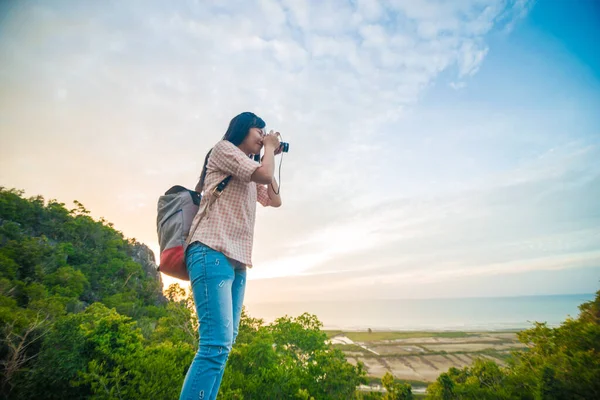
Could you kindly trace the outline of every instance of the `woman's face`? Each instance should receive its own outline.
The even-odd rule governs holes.
[[[259,154],[262,148],[263,144],[263,138],[265,133],[263,129],[257,128],[251,128],[248,134],[242,143],[239,147],[247,154]]]

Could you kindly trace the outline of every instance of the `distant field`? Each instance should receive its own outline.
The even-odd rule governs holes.
[[[476,358],[490,359],[500,365],[504,365],[513,351],[523,349],[524,345],[518,341],[516,331],[484,332],[439,331],[427,332],[404,331],[376,332],[363,332],[334,330],[325,332],[333,342],[333,346],[343,351],[350,363],[355,364],[360,361],[364,364],[371,379],[378,380],[389,371],[398,379],[422,387],[436,380],[439,375],[452,367],[462,368],[471,365]]]
[[[419,338],[429,337],[450,338],[459,338],[473,336],[476,334],[471,333],[454,331],[442,332],[427,332],[405,331],[400,331],[396,332],[392,331],[388,332],[355,332],[333,331],[326,331],[328,337],[333,337],[342,334],[354,341],[367,342],[402,339]]]

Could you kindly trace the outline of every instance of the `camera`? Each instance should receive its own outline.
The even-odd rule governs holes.
[[[289,150],[289,143],[285,142],[280,142],[280,146],[278,147],[282,150],[280,151],[287,153]],[[253,161],[260,162],[261,158],[260,154],[256,154],[255,155],[251,155],[249,156],[255,160]]]

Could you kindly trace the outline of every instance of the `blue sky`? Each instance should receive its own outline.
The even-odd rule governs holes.
[[[52,2],[4,3],[0,31],[0,113],[0,184],[68,202],[77,198],[97,216],[113,221],[118,229],[156,249],[155,208],[157,196],[175,183],[194,187],[206,151],[221,137],[230,118],[246,109],[258,113],[292,145],[282,168],[282,209],[259,209],[248,302],[314,299],[490,296],[593,292],[600,286],[600,115],[600,61],[593,38],[600,37],[599,8],[593,1],[464,0],[453,2],[388,0],[296,2],[289,0],[262,0],[220,3],[198,2]]]

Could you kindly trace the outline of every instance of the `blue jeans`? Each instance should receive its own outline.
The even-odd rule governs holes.
[[[180,396],[180,400],[213,400],[217,397],[227,359],[238,332],[245,289],[246,269],[234,269],[231,262],[221,253],[210,248],[198,242],[193,242],[186,251],[186,263],[189,275],[199,323],[199,348],[187,373]]]

